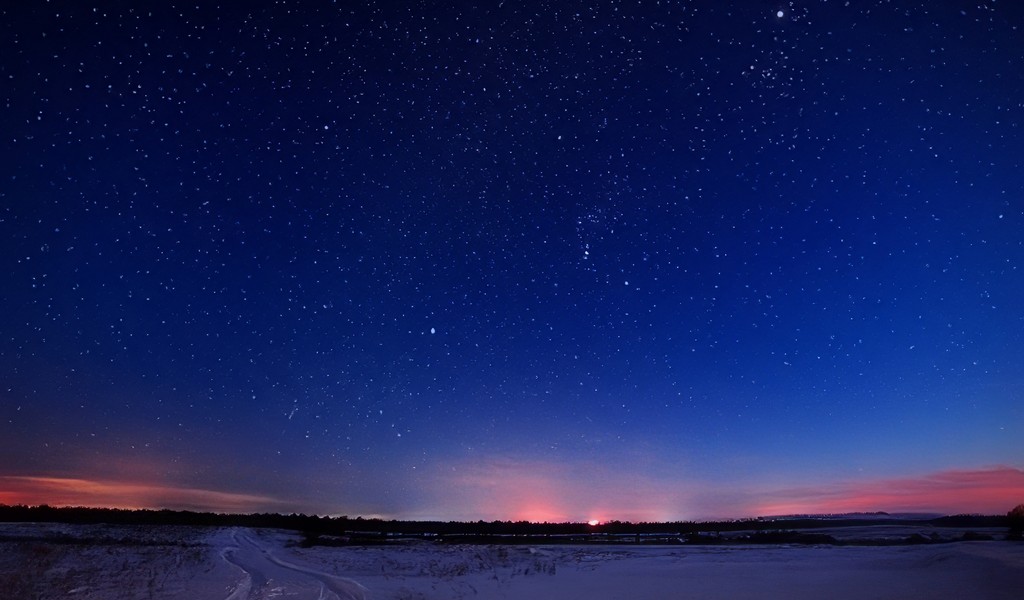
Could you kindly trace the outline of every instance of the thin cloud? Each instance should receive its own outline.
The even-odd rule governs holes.
[[[757,514],[839,513],[884,511],[891,512],[925,512],[1001,514],[1024,500],[1024,471],[1012,467],[1001,466],[974,470],[948,470],[913,478],[900,478],[839,483],[820,487],[803,487],[780,490],[766,495],[765,501],[752,505]]]
[[[54,506],[90,506],[132,509],[140,508],[189,510],[223,512],[252,512],[280,510],[286,506],[282,500],[267,496],[142,483],[130,483],[87,479],[28,476],[0,476],[0,503],[11,504],[46,504]]]

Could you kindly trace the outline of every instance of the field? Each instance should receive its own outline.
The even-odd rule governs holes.
[[[885,599],[1019,598],[1024,585],[1024,544],[998,540],[894,545],[791,545],[483,544],[440,544],[423,541],[381,545],[302,548],[298,533],[272,529],[46,524],[0,524],[0,586],[10,598],[64,598],[83,599],[206,598],[219,600],[280,599],[567,599],[862,598]],[[846,539],[936,535],[907,526],[888,528],[848,528],[831,532]]]

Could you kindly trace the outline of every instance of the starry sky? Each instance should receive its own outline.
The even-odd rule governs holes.
[[[18,2],[0,10],[0,501],[443,519],[658,520],[866,510],[1000,513],[1024,500],[1024,9],[1009,1],[852,1],[271,2],[253,3]]]

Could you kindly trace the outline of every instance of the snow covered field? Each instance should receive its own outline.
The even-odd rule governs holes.
[[[1020,598],[1024,585],[1024,543],[989,541],[905,546],[545,546],[441,545],[418,543],[390,546],[298,548],[296,534],[273,530],[25,524],[0,524],[0,588],[8,598],[134,599],[152,598],[249,599],[459,599],[645,599],[778,598],[885,599]]]

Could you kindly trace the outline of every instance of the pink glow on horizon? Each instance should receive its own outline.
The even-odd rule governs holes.
[[[130,509],[146,508],[159,509],[163,508],[221,512],[252,512],[276,510],[285,508],[285,504],[279,500],[266,496],[243,494],[211,490],[184,488],[156,484],[119,482],[72,478],[23,476],[0,476],[0,503],[33,505],[46,504],[57,507],[66,506],[87,506]]]
[[[779,515],[863,512],[914,512],[1003,514],[1024,500],[1024,470],[1005,466],[968,470],[948,470],[916,477],[826,482],[819,485],[793,485],[755,486],[748,484],[711,483],[694,479],[648,476],[638,468],[615,468],[608,465],[574,465],[506,457],[496,457],[447,466],[410,485],[423,496],[385,516],[398,519],[521,520],[538,522],[639,521],[697,520]],[[123,508],[165,508],[220,512],[314,512],[272,496],[183,487],[143,481],[129,482],[98,479],[37,476],[0,476],[0,503],[61,506],[93,506]],[[344,508],[322,513],[353,514]]]
[[[518,460],[508,457],[495,457],[472,463],[458,464],[432,478],[430,483],[433,507],[424,507],[427,518],[523,520],[538,522],[588,521],[592,519],[607,520],[654,521],[666,519],[671,513],[670,507],[685,496],[676,484],[667,486],[633,473],[622,474],[600,465],[575,466],[535,460]]]
[[[879,480],[846,483],[818,488],[796,488],[767,494],[769,500],[755,506],[755,513],[761,515],[866,512],[882,511],[891,512],[923,512],[1003,514],[1024,499],[1024,471],[1007,466],[976,470],[951,470],[930,474],[923,477]]]
[[[658,479],[630,471],[624,473],[594,465],[580,468],[534,460],[518,461],[505,457],[456,466],[448,477],[439,477],[433,502],[444,510],[435,512],[447,518],[585,522],[590,520],[655,521],[712,519],[793,514],[817,514],[863,512],[914,512],[1003,514],[1024,499],[1024,470],[1008,467],[942,471],[917,477],[831,482],[810,486],[774,486],[754,487],[749,485]]]

